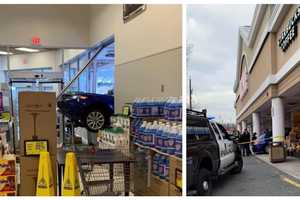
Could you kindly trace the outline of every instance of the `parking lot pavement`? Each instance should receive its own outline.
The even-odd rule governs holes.
[[[213,182],[213,196],[230,196],[232,195],[243,196],[256,195],[254,196],[275,195],[300,195],[300,182],[288,175],[280,171],[268,164],[252,156],[250,157],[244,157],[244,168],[240,174],[230,175],[226,175]]]

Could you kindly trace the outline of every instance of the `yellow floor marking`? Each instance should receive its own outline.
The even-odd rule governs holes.
[[[284,181],[298,188],[300,188],[300,184],[295,181],[292,180],[286,177],[281,175],[280,178]]]

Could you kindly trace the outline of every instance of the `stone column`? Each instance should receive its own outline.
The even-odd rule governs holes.
[[[241,131],[241,127],[240,123],[237,123],[237,129],[240,133]]]
[[[242,131],[243,133],[246,128],[247,128],[246,121],[243,120],[242,123]]]
[[[256,112],[252,114],[252,119],[253,133],[255,132],[257,137],[259,136],[261,131],[260,128],[260,118],[259,113],[256,113]]]
[[[284,140],[285,133],[284,132],[284,112],[283,101],[281,97],[274,97],[276,98],[272,98],[272,105],[271,109],[272,117],[272,132],[273,142],[283,142]]]

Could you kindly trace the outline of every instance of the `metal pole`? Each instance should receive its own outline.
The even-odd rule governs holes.
[[[59,116],[60,114],[60,124],[59,128],[60,133],[59,135],[60,141],[64,146],[65,140],[65,118],[64,114],[60,113]],[[62,58],[61,56],[62,62],[62,69],[60,70],[64,71],[64,49],[61,49],[61,54]],[[64,86],[64,79],[62,79],[61,82],[59,89],[58,93],[59,91],[59,94],[61,90],[62,90]]]
[[[16,154],[16,149],[15,132],[15,120],[14,116],[13,101],[12,84],[12,83],[9,77],[9,86],[10,90],[9,94],[10,106],[11,122],[11,126],[10,131],[12,134],[12,141],[13,149],[13,153]],[[10,59],[9,55],[10,49],[8,45],[7,48],[7,76],[10,77]]]
[[[191,111],[192,109],[192,86],[191,83],[192,85],[191,80],[191,76],[189,79],[189,103]]]

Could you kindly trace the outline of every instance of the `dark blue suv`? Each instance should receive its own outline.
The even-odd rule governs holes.
[[[78,126],[86,127],[89,131],[96,132],[101,129],[109,125],[110,123],[110,118],[114,113],[114,97],[111,95],[105,95],[90,93],[77,92],[72,94],[63,94],[59,101],[58,100],[57,105],[62,113],[66,115],[71,121],[75,122],[75,125]]]

